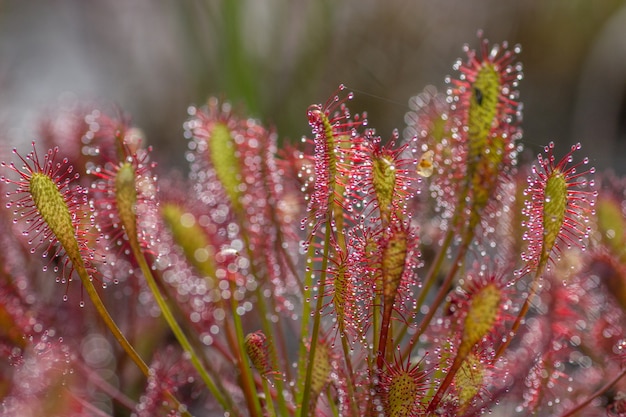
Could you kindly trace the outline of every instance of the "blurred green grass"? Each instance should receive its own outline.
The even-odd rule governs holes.
[[[497,0],[462,1],[392,0],[245,0],[158,2],[145,0],[84,2],[80,0],[34,1],[4,0],[0,6],[0,130],[10,142],[29,141],[34,137],[30,129],[38,113],[69,91],[79,97],[118,103],[133,116],[135,123],[144,129],[160,160],[183,166],[185,148],[181,127],[188,104],[202,104],[210,94],[224,98],[278,130],[281,140],[296,140],[308,132],[305,111],[311,103],[323,102],[342,82],[357,92],[352,111],[367,111],[370,124],[384,137],[390,137],[393,127],[402,130],[408,99],[430,84],[445,90],[444,76],[453,75],[452,62],[463,56],[462,45],[478,46],[476,31],[481,28],[491,42],[521,43],[525,77],[520,86],[520,98],[524,105],[524,142],[535,154],[540,146],[552,139],[563,146],[580,141],[598,168],[613,167],[626,173],[626,28],[626,5],[620,0],[593,2],[579,0],[504,2]]]

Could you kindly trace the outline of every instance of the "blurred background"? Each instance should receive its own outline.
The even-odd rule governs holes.
[[[202,105],[211,94],[225,98],[277,129],[282,140],[296,140],[309,132],[305,111],[310,104],[324,102],[342,82],[357,94],[351,109],[355,112],[367,111],[370,124],[384,137],[390,137],[393,127],[402,130],[409,99],[430,83],[443,91],[445,75],[454,75],[452,64],[463,55],[462,44],[478,47],[477,32],[480,28],[491,42],[521,44],[524,79],[519,86],[524,107],[524,145],[536,154],[550,139],[565,147],[579,141],[597,168],[611,167],[626,174],[626,3],[622,0],[537,0],[515,1],[489,0],[466,1],[454,0],[207,0],[201,1],[99,0],[0,0],[0,132],[3,142],[23,148],[35,137],[34,125],[43,111],[77,98],[119,104],[145,132],[161,165],[183,165],[186,146],[181,130],[189,104]]]

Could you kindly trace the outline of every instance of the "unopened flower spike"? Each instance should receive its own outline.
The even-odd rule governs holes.
[[[489,273],[479,272],[468,275],[464,280],[464,289],[453,302],[454,311],[458,318],[460,338],[455,358],[439,388],[428,407],[432,411],[437,408],[448,388],[454,382],[465,381],[466,386],[460,387],[461,392],[465,388],[465,394],[471,391],[479,392],[479,388],[475,384],[462,376],[457,379],[457,375],[462,372],[468,373],[464,368],[469,366],[478,372],[482,372],[477,366],[486,366],[491,359],[481,356],[483,363],[471,365],[468,361],[475,361],[479,359],[472,354],[483,344],[488,350],[493,351],[495,343],[504,327],[504,323],[512,319],[508,313],[511,302],[510,290],[504,276],[500,273]],[[466,398],[465,405],[470,398]]]
[[[463,190],[459,197],[460,205],[467,205],[470,216],[466,232],[469,238],[483,216],[483,212],[503,181],[503,176],[515,166],[518,149],[516,142],[522,135],[517,123],[521,115],[521,108],[517,102],[518,97],[517,86],[522,76],[520,63],[514,63],[520,48],[508,49],[507,43],[491,45],[480,33],[481,48],[478,52],[466,46],[467,60],[464,64],[459,60],[454,68],[460,72],[459,78],[450,80],[452,86],[448,92],[455,131],[465,146],[464,164],[466,171],[463,180]]]
[[[392,363],[385,363],[384,369],[380,374],[379,390],[382,394],[382,403],[385,414],[383,415],[390,417],[414,417],[425,416],[425,407],[422,400],[426,397],[429,386],[428,382],[429,376],[429,371],[424,369],[423,359],[416,363],[412,364],[409,358],[405,364],[399,356],[394,354],[394,359]]]
[[[327,338],[323,337],[317,340],[315,352],[313,359],[313,371],[311,381],[311,395],[309,404],[302,404],[302,407],[310,407],[315,410],[317,401],[323,391],[331,381],[335,370],[338,357],[337,353],[333,349],[333,344],[331,344]]]
[[[331,258],[329,258],[328,279],[324,296],[330,298],[329,302],[323,306],[322,311],[324,314],[327,309],[333,317],[336,324],[336,333],[342,337],[352,336],[362,330],[358,328],[358,319],[359,301],[357,291],[357,282],[358,278],[362,273],[360,264],[362,260],[358,251],[351,250],[350,253],[346,253],[338,243],[334,243]]]
[[[52,255],[50,263],[57,258],[62,258],[61,279],[71,281],[72,273],[75,269],[82,278],[91,279],[95,271],[91,264],[95,254],[88,246],[88,230],[92,225],[91,209],[87,203],[86,190],[73,184],[79,176],[68,163],[67,159],[57,161],[58,148],[50,149],[41,161],[32,142],[33,150],[24,157],[15,150],[13,152],[22,162],[22,167],[15,166],[13,162],[7,164],[3,161],[0,166],[7,167],[19,175],[19,179],[15,180],[3,176],[1,180],[8,184],[16,185],[16,190],[7,192],[7,197],[16,196],[6,204],[8,208],[14,208],[15,221],[22,220],[28,225],[24,232],[29,238],[33,253],[40,248],[44,248],[43,257]]]
[[[384,225],[388,225],[392,216],[404,217],[408,216],[406,205],[408,199],[414,195],[417,189],[418,176],[417,178],[416,158],[410,153],[416,140],[414,138],[400,146],[396,146],[396,141],[398,137],[396,133],[393,139],[385,145],[381,144],[381,138],[370,134],[365,135],[367,139],[363,143],[363,160],[353,177],[361,179],[351,183],[352,193],[356,201],[356,205],[365,204],[365,208],[377,209],[378,213],[376,213]],[[365,203],[359,203],[362,198]],[[368,211],[364,210],[367,216]]]
[[[156,177],[152,173],[156,164],[148,159],[152,148],[142,149],[132,153],[129,148],[125,147],[125,153],[130,153],[119,163],[107,162],[104,167],[98,167],[87,172],[101,179],[92,185],[92,193],[97,216],[100,221],[99,225],[108,241],[124,245],[124,235],[131,243],[135,240],[143,249],[153,247],[156,240],[157,213],[156,209],[157,187]]]
[[[533,166],[532,174],[528,179],[529,185],[525,192],[530,197],[526,205],[525,212],[528,217],[526,225],[527,231],[524,236],[528,243],[528,248],[522,257],[528,264],[528,269],[542,271],[553,259],[554,251],[561,252],[561,244],[566,247],[577,246],[584,250],[584,242],[590,232],[590,228],[587,224],[592,213],[597,191],[593,190],[594,182],[590,177],[595,172],[595,168],[585,168],[589,161],[587,157],[573,164],[574,153],[581,148],[580,144],[574,145],[562,159],[557,162],[553,154],[554,142],[545,147],[545,155],[538,155],[538,165]]]
[[[346,188],[352,170],[358,157],[358,150],[361,142],[360,133],[356,130],[362,126],[366,125],[366,119],[357,114],[353,118],[345,103],[353,97],[352,92],[342,98],[338,95],[345,88],[342,84],[336,94],[323,105],[313,105],[308,108],[307,115],[313,133],[314,155],[314,176],[308,180],[313,182],[313,192],[310,197],[307,210],[310,214],[304,222],[308,222],[313,234],[323,222],[344,211]]]
[[[275,371],[272,362],[267,338],[262,331],[257,331],[252,333],[247,334],[245,338],[245,349],[253,365],[263,378],[269,379],[271,376],[280,375],[280,372]]]
[[[381,291],[380,297],[382,301],[382,316],[381,329],[379,337],[377,365],[380,369],[386,356],[387,343],[390,337],[391,323],[394,310],[402,315],[410,311],[408,307],[410,300],[409,294],[411,287],[419,284],[416,270],[420,265],[417,230],[408,222],[394,217],[390,225],[383,232],[379,238],[375,264],[372,268],[374,279],[380,281],[380,285],[376,285]]]
[[[49,149],[42,162],[38,157],[33,143],[33,151],[24,157],[14,151],[23,164],[20,169],[13,164],[0,163],[2,167],[8,167],[20,176],[18,180],[12,180],[3,176],[2,180],[8,184],[17,185],[16,191],[7,193],[8,197],[15,195],[17,200],[10,200],[7,206],[15,208],[15,213],[25,220],[29,226],[24,233],[32,236],[31,241],[36,238],[40,239],[30,251],[34,252],[41,245],[47,245],[48,250],[54,250],[55,255],[65,258],[62,262],[63,268],[62,273],[70,282],[73,271],[75,271],[98,313],[118,342],[143,373],[148,375],[148,367],[131,345],[111,317],[103,303],[93,283],[96,270],[91,264],[94,258],[93,252],[88,246],[88,227],[93,227],[91,211],[86,199],[85,190],[71,183],[79,178],[65,159],[61,162],[56,161],[58,148]],[[81,307],[85,303],[81,299]]]
[[[467,60],[464,64],[459,60],[454,68],[461,73],[458,79],[451,80],[452,87],[448,93],[452,102],[451,109],[459,117],[463,130],[459,133],[466,137],[468,154],[467,158],[469,173],[489,147],[492,134],[505,126],[515,124],[515,118],[520,116],[521,111],[517,102],[518,94],[516,89],[522,77],[521,64],[514,62],[521,49],[518,45],[510,51],[506,42],[501,45],[495,44],[489,47],[489,42],[479,33],[481,47],[479,53],[465,45],[464,49],[467,54]]]

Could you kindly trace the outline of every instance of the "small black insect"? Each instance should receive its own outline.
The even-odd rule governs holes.
[[[483,97],[482,91],[478,88],[474,87],[473,89],[474,97],[476,101],[476,103],[480,106],[482,105]]]

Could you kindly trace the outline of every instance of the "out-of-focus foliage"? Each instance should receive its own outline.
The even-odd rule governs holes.
[[[536,154],[545,138],[595,144],[589,154],[596,167],[626,166],[619,155],[626,155],[626,49],[626,8],[622,1],[546,1],[503,2],[495,0],[459,1],[283,0],[151,2],[146,0],[85,2],[81,0],[27,1],[8,0],[0,3],[0,131],[8,140],[29,142],[34,135],[30,128],[33,115],[70,93],[117,102],[134,117],[163,155],[174,155],[188,103],[202,104],[209,95],[225,96],[265,122],[277,126],[282,138],[297,140],[304,134],[301,111],[312,99],[321,100],[341,82],[358,93],[358,107],[368,109],[368,117],[384,136],[401,123],[408,98],[450,71],[450,62],[462,55],[460,46],[482,28],[492,41],[505,40],[524,45],[526,141]]]

